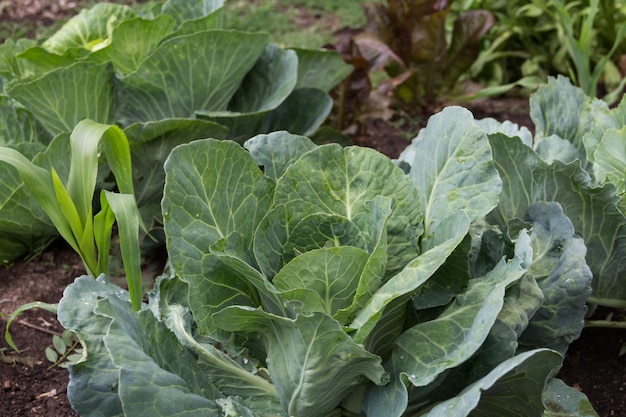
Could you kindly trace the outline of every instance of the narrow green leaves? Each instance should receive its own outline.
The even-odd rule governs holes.
[[[60,234],[81,257],[89,274],[95,276],[106,272],[109,243],[114,216],[118,219],[121,236],[122,251],[126,267],[127,277],[135,308],[139,310],[142,296],[139,246],[138,237],[140,221],[133,193],[132,172],[129,146],[125,134],[116,126],[104,125],[87,119],[80,122],[70,136],[71,160],[67,188],[53,166],[49,172],[30,161],[18,152],[10,148],[1,148],[0,161],[8,163],[17,169],[26,186],[34,198],[48,216]],[[128,194],[106,194],[107,202],[102,205],[102,212],[94,217],[92,208],[97,176],[99,147],[101,142],[106,153],[110,160],[110,166],[116,178],[119,190]]]

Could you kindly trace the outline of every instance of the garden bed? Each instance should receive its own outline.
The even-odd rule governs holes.
[[[62,329],[53,314],[40,310],[32,310],[22,315],[13,325],[11,333],[21,353],[13,352],[2,338],[0,342],[0,408],[5,416],[75,416],[66,395],[68,378],[67,371],[59,367],[51,367],[44,353],[46,347],[52,346],[52,335],[61,333]],[[586,394],[601,417],[626,415],[626,359],[618,355],[626,341],[626,331],[617,329],[586,329],[579,340],[571,345],[559,376],[567,383]],[[65,244],[57,242],[30,261],[19,261],[0,269],[0,314],[9,314],[22,304],[34,301],[56,303],[61,297],[66,286],[84,272],[80,259]],[[374,148],[392,158],[397,157],[415,135],[420,126],[420,120],[407,124],[406,120],[368,118],[349,134],[349,139],[355,144]],[[0,21],[26,20],[31,22],[34,29],[25,29],[27,34],[36,33],[39,28],[53,22],[58,18],[77,11],[82,2],[61,1],[57,2],[25,0],[21,2],[0,2]],[[496,99],[489,99],[466,104],[476,118],[493,117],[499,120],[509,120],[533,128],[528,113],[528,98],[507,97]],[[7,319],[4,315],[0,328],[0,333],[4,333]],[[602,320],[610,311],[603,310],[597,313]]]
[[[31,416],[36,417],[68,417],[77,415],[72,410],[66,395],[68,376],[66,369],[58,367],[49,369],[50,363],[45,357],[44,350],[52,345],[52,333],[60,334],[62,330],[54,315],[42,310],[33,310],[22,315],[11,329],[12,338],[21,350],[19,354],[11,350],[2,337],[0,344],[2,359],[0,363],[0,406],[5,417]],[[621,347],[626,341],[626,332],[620,329],[585,329],[580,339],[570,346],[560,377],[570,385],[584,392],[589,398],[600,417],[626,416],[626,359],[618,356]],[[59,300],[65,287],[83,272],[81,261],[71,249],[59,242],[31,261],[20,261],[11,266],[0,269],[0,312],[9,313],[22,304],[36,300],[53,303]],[[0,325],[0,334],[4,334],[6,320],[1,320]]]

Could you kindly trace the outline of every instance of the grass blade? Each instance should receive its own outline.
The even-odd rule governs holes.
[[[108,203],[104,191],[100,192],[101,211],[94,217],[94,223],[93,232],[98,254],[98,263],[97,268],[99,272],[104,272],[108,271],[108,256],[113,225],[115,221],[115,216]]]
[[[123,262],[131,300],[133,307],[136,311],[140,310],[142,298],[141,263],[141,258],[139,240],[139,229],[140,219],[134,195],[130,194],[121,194],[108,191],[104,191],[107,200],[117,220],[119,236]]]

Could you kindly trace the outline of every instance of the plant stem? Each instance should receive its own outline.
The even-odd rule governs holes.
[[[598,320],[592,320],[590,321],[585,321],[584,328],[615,328],[622,329],[626,330],[626,321],[620,321]]]

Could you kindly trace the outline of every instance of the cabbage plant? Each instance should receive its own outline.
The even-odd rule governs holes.
[[[167,0],[138,8],[102,2],[82,11],[46,40],[9,40],[0,47],[0,144],[15,147],[31,159],[40,154],[39,159],[53,158],[53,166],[66,164],[52,146],[53,139],[58,138],[57,149],[81,120],[87,118],[103,124],[116,124],[123,129],[131,144],[134,188],[144,224],[150,226],[154,218],[160,223],[160,203],[164,183],[163,162],[174,146],[197,139],[209,137],[242,141],[257,134],[284,129],[299,134],[313,134],[330,112],[332,101],[327,92],[351,71],[336,52],[284,48],[269,43],[269,34],[229,30],[223,26],[221,15],[223,0]],[[0,262],[8,262],[55,235],[54,229],[22,186],[14,171],[2,165],[0,176],[7,179],[0,192],[0,223]],[[98,185],[102,189],[108,186],[103,175]]]
[[[528,204],[522,218],[511,219],[506,228],[487,223],[486,216],[500,206],[505,191],[487,135],[466,109],[451,107],[432,117],[412,147],[413,157],[397,163],[372,149],[331,144],[318,146],[307,138],[282,131],[254,136],[241,146],[231,141],[203,139],[176,147],[165,162],[166,179],[162,207],[170,270],[158,279],[147,303],[134,312],[127,292],[110,283],[106,277],[80,277],[67,288],[57,310],[61,323],[79,336],[87,355],[70,369],[69,399],[80,416],[156,415],[205,416],[554,416],[565,411],[574,416],[596,416],[586,397],[555,378],[568,344],[580,334],[592,275],[585,261],[586,247],[559,204],[539,201]]]
[[[538,200],[559,202],[574,225],[577,234],[583,238],[588,249],[587,261],[594,275],[592,296],[589,301],[596,304],[620,308],[626,307],[626,266],[623,261],[626,256],[626,206],[624,202],[626,159],[626,99],[612,110],[604,101],[589,97],[564,77],[552,78],[532,96],[530,114],[537,129],[531,143],[498,135],[489,136],[498,170],[505,184],[502,202],[490,218],[496,223],[502,225],[510,218],[521,217],[527,205]]]

